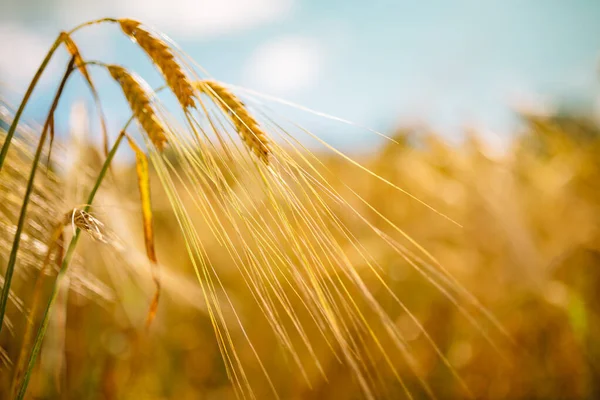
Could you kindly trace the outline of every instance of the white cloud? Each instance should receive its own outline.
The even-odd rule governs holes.
[[[186,38],[203,38],[241,32],[268,23],[282,20],[290,11],[294,0],[168,0],[166,4],[163,0],[55,0],[48,13],[47,26],[41,26],[42,29],[52,25],[51,21],[56,21],[61,29],[68,29],[82,22],[105,17],[129,17],[137,19],[168,34]],[[37,34],[37,27],[0,20],[0,82],[8,88],[18,90],[30,80],[49,48],[54,37]],[[104,58],[107,54],[109,46],[104,45],[108,38],[107,31],[95,29],[79,32],[76,37],[80,47],[93,49],[93,51],[85,51],[84,57]],[[18,10],[20,2],[7,4],[9,9]],[[50,69],[55,70],[53,62]],[[81,45],[86,42],[89,46]]]
[[[51,44],[42,37],[23,27],[17,24],[3,22],[0,26],[0,80],[7,83],[9,89],[17,89],[28,82],[33,76],[46,54]]]
[[[113,0],[60,0],[61,8],[69,11],[63,13],[63,21],[74,24],[87,20],[109,16],[114,17],[128,17],[137,19],[170,34],[187,37],[202,37],[215,36],[243,31],[270,22],[281,20],[288,14],[292,5],[292,0],[166,0],[131,0],[127,1]]]
[[[321,53],[318,43],[308,38],[300,36],[286,36],[270,41],[258,48],[252,56],[245,68],[245,77],[248,85],[277,94],[294,92],[315,84],[318,77],[321,64]]]

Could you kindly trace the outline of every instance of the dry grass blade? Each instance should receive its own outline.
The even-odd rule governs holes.
[[[103,243],[108,243],[108,236],[103,223],[86,211],[76,208],[64,215],[63,222],[64,225],[71,225],[75,229],[77,228],[89,234],[94,239]]]
[[[147,157],[144,153],[135,143],[130,137],[127,137],[130,146],[134,152],[136,157],[136,170],[142,208],[144,236],[147,256],[151,263],[152,273],[153,280],[156,286],[156,290],[151,304],[149,310],[146,322],[147,329],[156,315],[161,287],[160,280],[158,273],[158,265],[155,248],[154,239],[153,219],[151,203],[150,187],[150,183]]]
[[[75,64],[86,80],[90,88],[100,116],[100,121],[102,126],[103,142],[103,149],[106,156],[108,153],[108,136],[104,116],[102,111],[99,97],[90,75],[87,69],[78,47],[67,32],[61,32],[59,38],[65,45],[68,51],[75,60]]]
[[[87,81],[90,86],[93,87],[91,79],[79,50],[75,43],[71,38],[69,34],[65,32],[61,32],[60,37],[71,56],[75,59],[75,64],[76,66]]]
[[[203,80],[196,83],[197,89],[213,98],[216,98],[216,102],[230,117],[236,130],[249,149],[255,153],[258,158],[262,160],[265,164],[269,164],[269,157],[271,153],[268,140],[266,134],[255,119],[249,112],[245,105],[238,97],[225,87],[218,82],[213,80]]]
[[[139,81],[126,70],[122,67],[114,65],[108,65],[108,69],[111,75],[120,85],[134,115],[142,127],[147,133],[150,139],[159,151],[163,150],[167,141],[163,126],[158,120],[154,110],[151,105],[150,97]]]
[[[195,107],[194,94],[194,90],[191,83],[176,60],[168,45],[160,39],[152,35],[140,26],[140,22],[129,19],[120,19],[119,23],[123,32],[136,42],[145,51],[162,73],[168,85],[176,96],[183,108]]]

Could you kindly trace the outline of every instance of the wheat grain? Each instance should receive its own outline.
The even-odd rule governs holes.
[[[122,31],[138,44],[148,55],[159,69],[163,75],[168,85],[176,96],[183,108],[195,107],[195,102],[193,98],[194,92],[193,87],[191,83],[176,60],[168,45],[162,40],[152,35],[140,26],[140,22],[129,19],[121,19],[119,22]]]
[[[134,115],[142,127],[147,133],[150,139],[159,151],[163,150],[167,141],[162,124],[159,122],[153,109],[148,94],[139,81],[124,68],[116,65],[109,65],[107,67],[111,75],[120,85]]]
[[[201,92],[205,93],[211,97],[217,99],[216,103],[230,116],[236,130],[244,142],[255,155],[266,164],[269,165],[269,157],[271,153],[267,136],[253,116],[249,112],[244,103],[234,94],[218,82],[213,80],[203,80],[196,83],[196,88]]]

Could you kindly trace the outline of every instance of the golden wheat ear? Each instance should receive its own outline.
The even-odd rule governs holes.
[[[271,152],[267,135],[256,120],[250,113],[244,103],[233,93],[217,81],[211,80],[202,80],[195,83],[195,87],[202,93],[204,93],[213,98],[215,102],[224,112],[228,114],[236,130],[244,142],[253,153],[262,161],[268,165]]]
[[[129,19],[120,19],[119,24],[123,32],[139,45],[147,54],[161,72],[167,84],[176,96],[184,110],[191,107],[195,109],[194,92],[192,84],[176,60],[169,46],[161,39],[151,34],[140,26],[140,22]]]
[[[107,66],[112,78],[119,83],[132,111],[134,116],[148,135],[150,139],[159,151],[163,150],[167,142],[167,140],[163,126],[159,121],[151,104],[150,97],[139,80],[122,67],[114,65]]]

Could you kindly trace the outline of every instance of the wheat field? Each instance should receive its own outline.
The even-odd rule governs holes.
[[[449,145],[428,129],[404,128],[387,134],[383,145],[369,153],[346,154],[307,129],[269,113],[249,93],[212,78],[165,36],[139,21],[107,19],[89,22],[59,35],[20,105],[3,114],[0,193],[2,296],[0,306],[0,393],[2,398],[211,399],[247,398],[318,399],[474,398],[481,399],[590,399],[600,396],[598,346],[600,263],[600,126],[577,112],[546,115],[520,114],[522,129],[514,134],[506,152],[495,154],[476,131],[468,131],[460,144]],[[54,113],[73,73],[85,78],[100,117],[104,106],[93,82],[97,73],[107,74],[121,90],[132,117],[119,132],[110,132],[102,121],[103,149],[96,149],[87,138],[54,137]],[[112,24],[145,53],[165,81],[163,87],[151,88],[139,75],[123,66],[85,59],[75,37],[78,29],[94,29],[97,24]],[[20,115],[53,52],[63,46],[71,57],[43,127],[31,127]],[[160,98],[169,91],[177,99],[178,109],[168,109]],[[119,149],[129,148],[131,161],[114,161]],[[318,144],[318,148],[305,146],[302,136]]]

